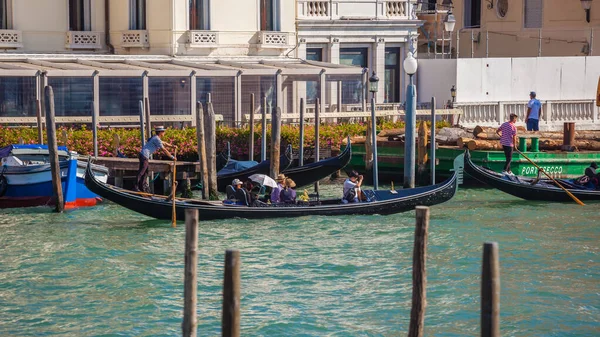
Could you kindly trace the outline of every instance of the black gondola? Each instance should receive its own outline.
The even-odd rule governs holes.
[[[217,156],[216,161],[216,168],[217,172],[224,168],[227,165],[231,158],[230,149],[230,143],[228,142],[227,141],[226,148],[221,151]]]
[[[464,157],[464,170],[471,176],[480,181],[504,192],[523,199],[529,200],[563,202],[571,202],[574,200],[564,191],[555,185],[553,181],[549,179],[541,179],[507,175],[498,173],[487,168],[482,167],[475,164],[471,161],[469,152],[467,150]],[[558,179],[558,182],[580,200],[600,200],[600,191],[589,189],[573,184],[571,181]]]
[[[266,160],[261,162],[256,165],[244,170],[237,172],[232,173],[222,174],[217,173],[217,186],[218,190],[222,192],[225,191],[227,185],[230,185],[234,179],[239,179],[244,181],[250,176],[254,174],[263,174],[268,175],[270,170],[270,160]],[[280,156],[280,172],[286,169],[292,164],[291,151],[291,146],[288,146],[286,152]]]
[[[176,214],[179,219],[184,219],[186,209],[198,209],[200,220],[211,220],[236,218],[259,219],[286,218],[305,216],[367,215],[376,214],[384,215],[398,213],[413,210],[416,206],[425,205],[429,206],[439,204],[449,200],[455,195],[459,182],[460,172],[456,171],[451,177],[442,183],[436,185],[392,191],[388,190],[364,190],[365,195],[372,201],[343,204],[340,199],[333,199],[294,204],[266,204],[262,207],[252,207],[233,205],[226,205],[221,202],[198,201],[186,199],[176,201]],[[149,197],[134,194],[129,191],[97,181],[88,166],[85,178],[86,186],[93,192],[104,198],[136,212],[155,218],[167,220],[172,218],[172,202],[162,197],[155,196]]]
[[[316,162],[297,167],[285,169],[281,172],[285,175],[295,181],[297,187],[308,185],[327,177],[339,170],[343,169],[350,161],[352,155],[350,142],[348,141],[345,149],[339,155]]]

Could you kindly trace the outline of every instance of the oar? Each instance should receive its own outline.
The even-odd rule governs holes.
[[[544,170],[535,163],[522,152],[520,150],[516,149],[516,151],[520,154],[533,165],[540,171],[542,172],[550,179],[559,187],[567,193],[574,201],[580,205],[584,206],[585,204],[580,200],[553,178]]]
[[[176,226],[176,203],[175,205],[176,199],[175,200],[176,192],[176,184],[177,186],[176,179],[176,165],[177,157],[176,159],[177,153],[177,149],[175,149],[174,157],[173,161],[173,165],[172,186],[172,227],[175,228]]]

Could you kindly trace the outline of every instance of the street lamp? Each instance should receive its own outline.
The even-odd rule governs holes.
[[[455,17],[452,12],[451,10],[450,10],[445,17],[443,21],[445,31],[450,33],[450,37],[449,48],[450,49],[449,54],[450,54],[450,58],[452,58],[452,34],[455,27],[456,21]]]
[[[417,71],[418,65],[417,61],[414,57],[412,52],[409,52],[403,63],[404,70],[409,76],[409,84],[406,91],[405,117],[405,144],[404,167],[404,188],[414,188],[415,184],[415,140],[416,118],[416,89],[413,80],[413,76]]]
[[[452,106],[450,107],[454,108],[454,105],[456,97],[456,90],[455,85],[452,85],[451,89],[450,89],[452,100]]]
[[[590,20],[590,11],[592,3],[592,0],[580,0],[583,8],[586,13],[586,20],[589,24]]]
[[[374,70],[372,75],[369,79],[369,90],[372,94],[371,103],[371,116],[372,130],[371,135],[372,139],[373,167],[372,166],[373,174],[373,186],[374,190],[378,190],[378,175],[377,152],[377,134],[376,129],[375,96],[378,90],[378,85],[379,79]]]

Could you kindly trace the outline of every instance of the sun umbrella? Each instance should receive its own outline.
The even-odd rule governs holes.
[[[261,184],[263,186],[267,186],[275,188],[277,187],[277,183],[275,180],[268,176],[263,174],[254,174],[250,176],[248,178],[254,182]]]

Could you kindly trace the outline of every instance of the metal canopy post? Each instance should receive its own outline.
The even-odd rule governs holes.
[[[96,70],[92,75],[93,79],[93,102],[92,121],[93,143],[93,151],[94,157],[98,157],[98,125],[100,108],[99,85],[99,71]]]

